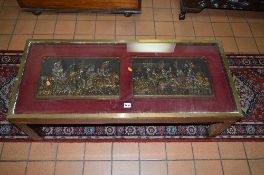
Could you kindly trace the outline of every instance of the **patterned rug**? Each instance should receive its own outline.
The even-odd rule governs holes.
[[[213,139],[206,136],[208,125],[195,125],[191,124],[169,125],[76,125],[41,125],[34,127],[38,133],[45,137],[46,140],[54,139],[60,141],[71,139],[76,139],[90,141],[125,141],[129,140],[136,141],[179,141],[188,139],[194,141],[208,141],[212,140],[217,141],[229,140],[233,141],[238,140],[263,141],[264,137],[264,55],[227,55],[229,64],[233,77],[234,82],[238,92],[243,112],[243,116],[240,121],[233,125],[219,136]],[[28,136],[26,135],[6,120],[6,116],[8,109],[9,99],[11,95],[11,90],[15,80],[18,69],[21,56],[21,52],[0,52],[0,138],[3,140],[29,140]]]

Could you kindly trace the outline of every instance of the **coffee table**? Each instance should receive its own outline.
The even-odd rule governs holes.
[[[8,116],[8,120],[14,124],[33,139],[43,139],[31,126],[36,126],[40,124],[111,124],[120,123],[124,124],[133,123],[211,123],[208,132],[209,136],[216,136],[226,129],[240,118],[241,112],[238,99],[220,42],[214,41],[158,41],[154,40],[134,41],[88,41],[56,40],[28,40],[25,48],[13,94]]]

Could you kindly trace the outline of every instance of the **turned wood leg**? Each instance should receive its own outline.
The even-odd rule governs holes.
[[[31,138],[34,140],[42,140],[41,136],[40,136],[32,129],[26,124],[22,123],[15,123],[16,126],[20,129]]]
[[[209,136],[212,137],[219,135],[225,130],[230,127],[233,123],[234,122],[227,122],[223,123],[218,123],[212,124],[209,126],[208,133]]]

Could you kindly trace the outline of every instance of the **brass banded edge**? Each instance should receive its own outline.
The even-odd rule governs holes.
[[[68,118],[75,119],[126,119],[136,119],[145,118],[143,119],[152,118],[160,118],[158,119],[167,118],[190,118],[194,117],[201,118],[209,117],[220,118],[227,118],[225,119],[232,118],[239,118],[241,115],[237,112],[206,112],[204,113],[107,113],[87,114],[16,114],[8,116],[8,119],[31,119],[29,118],[36,119],[70,119]]]
[[[231,71],[229,67],[227,59],[223,49],[222,44],[220,41],[217,41],[219,47],[218,48],[221,55],[220,55],[222,59],[227,76],[229,85],[231,89],[231,92],[233,96],[233,98],[235,105],[236,109],[240,115],[241,117],[242,115],[242,111],[240,103],[239,97],[237,93],[237,91],[235,87],[231,73]]]

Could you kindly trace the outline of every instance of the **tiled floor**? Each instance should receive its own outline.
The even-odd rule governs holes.
[[[264,171],[264,143],[254,142],[205,142],[137,143],[22,143],[4,142],[0,144],[0,175],[68,175],[107,175],[187,175],[192,174],[203,175],[210,174],[241,175],[245,174],[254,175],[262,175]],[[197,14],[187,14],[185,21],[178,21],[179,0],[143,0],[142,14],[127,18],[122,15],[82,14],[60,14],[44,12],[41,16],[35,16],[30,13],[21,11],[15,0],[0,0],[0,50],[22,50],[26,39],[32,38],[45,39],[113,39],[117,40],[130,39],[185,39],[189,40],[196,39],[202,40],[215,39],[222,41],[226,52],[257,53],[264,53],[264,13],[236,11],[210,10],[205,10]]]

